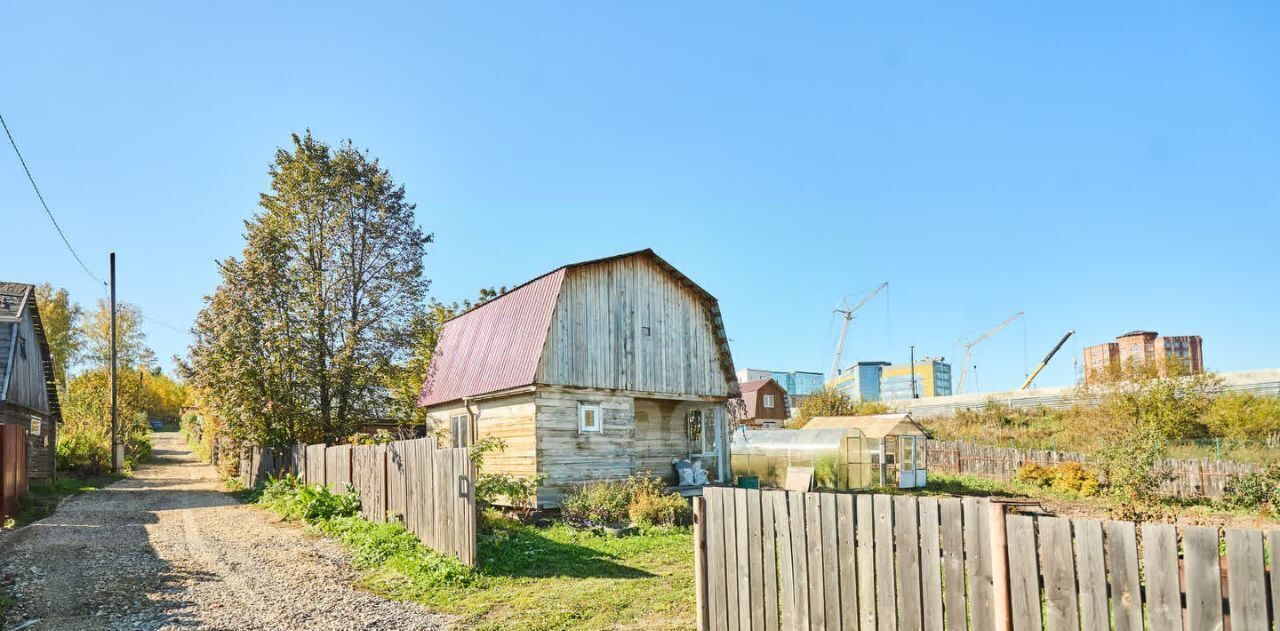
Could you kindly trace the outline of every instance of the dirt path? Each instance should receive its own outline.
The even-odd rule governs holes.
[[[54,515],[0,538],[0,597],[11,600],[10,611],[0,628],[42,630],[121,629],[435,629],[445,626],[447,619],[411,604],[388,601],[351,587],[355,576],[336,543],[308,537],[296,526],[275,523],[266,512],[237,503],[225,494],[212,468],[195,460],[178,433],[154,434],[155,461],[138,469],[135,477],[65,501]]]

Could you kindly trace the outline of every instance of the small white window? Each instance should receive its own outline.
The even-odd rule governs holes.
[[[774,408],[775,404],[774,395],[766,394],[763,397],[763,406],[766,408]]]
[[[600,406],[593,404],[580,404],[578,408],[579,426],[580,433],[591,432],[601,432],[602,419]]]

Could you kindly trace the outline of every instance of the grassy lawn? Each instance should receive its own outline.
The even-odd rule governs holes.
[[[398,525],[371,524],[355,519],[339,519],[317,525],[322,532],[340,539],[352,553],[355,564],[364,569],[361,586],[383,596],[417,602],[433,610],[458,615],[463,626],[482,629],[689,629],[695,625],[694,608],[692,532],[686,528],[653,529],[639,534],[619,538],[577,530],[561,523],[544,529],[499,517],[491,517],[478,542],[478,568],[466,569],[423,548]]]
[[[51,514],[63,498],[104,487],[125,477],[120,475],[108,475],[85,477],[75,477],[61,471],[57,480],[53,483],[31,484],[29,493],[21,499],[21,509],[14,519],[14,527],[22,526],[43,518]]]

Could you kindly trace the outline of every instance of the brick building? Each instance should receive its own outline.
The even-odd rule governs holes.
[[[1084,372],[1086,382],[1110,371],[1115,371],[1126,365],[1156,365],[1163,374],[1165,368],[1165,358],[1171,358],[1179,362],[1190,375],[1204,372],[1201,336],[1196,335],[1176,336],[1160,336],[1155,331],[1132,331],[1117,337],[1116,341],[1087,347],[1083,350]]]

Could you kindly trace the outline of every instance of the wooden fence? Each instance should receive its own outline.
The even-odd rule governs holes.
[[[0,521],[17,513],[18,509],[18,498],[28,490],[27,465],[27,429],[18,424],[0,424]]]
[[[696,586],[700,629],[1002,630],[1085,630],[1149,631],[1219,629],[1238,631],[1270,630],[1280,610],[1280,580],[1270,580],[1280,559],[1280,532],[1228,528],[1223,543],[1218,529],[1007,514],[1004,506],[985,499],[815,493],[709,488],[695,502]],[[1264,547],[1270,551],[1271,569],[1264,566]]]
[[[362,517],[375,522],[399,520],[427,546],[442,553],[454,555],[469,565],[475,565],[477,521],[474,488],[477,471],[465,448],[437,449],[432,438],[391,442],[384,445],[297,445],[287,454],[277,454],[258,448],[249,449],[241,461],[241,480],[249,487],[263,480],[265,475],[292,472],[309,484],[323,484],[338,493],[351,488],[360,498]]]
[[[1084,454],[1069,452],[985,446],[962,442],[929,440],[928,445],[928,468],[929,472],[970,475],[1006,481],[1013,479],[1023,464],[1051,465],[1066,462],[1086,462],[1087,458]],[[1161,484],[1160,492],[1166,495],[1189,498],[1205,497],[1218,498],[1223,496],[1226,488],[1235,477],[1259,471],[1259,466],[1247,463],[1209,459],[1197,460],[1166,459],[1160,463],[1172,476]]]

